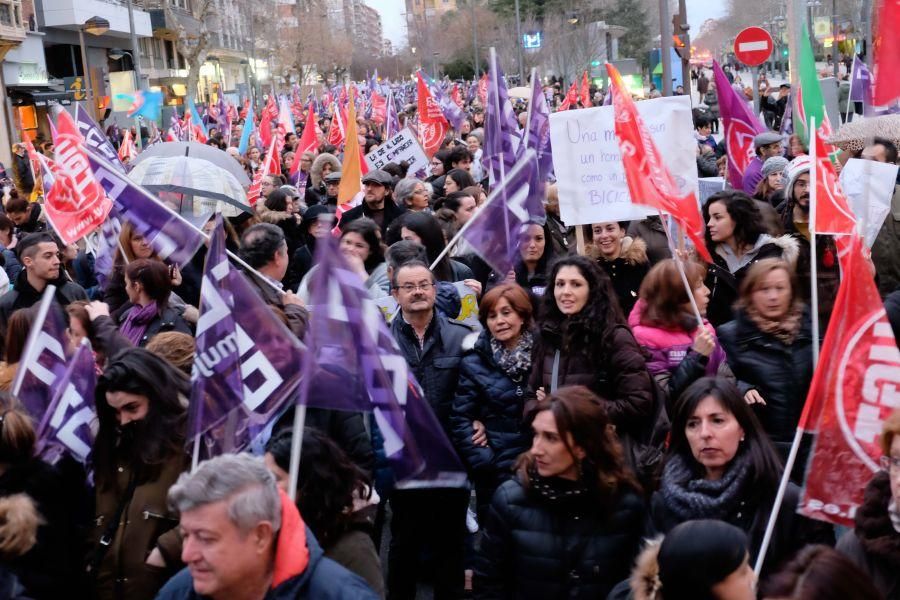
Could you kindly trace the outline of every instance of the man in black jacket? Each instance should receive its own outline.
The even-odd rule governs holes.
[[[12,313],[16,310],[29,307],[39,302],[46,287],[51,284],[56,286],[55,299],[60,305],[65,306],[76,300],[88,300],[87,294],[81,286],[67,279],[61,263],[57,241],[50,233],[40,232],[27,235],[17,244],[17,252],[23,268],[16,279],[13,290],[0,297],[0,330],[5,338],[8,321]]]
[[[391,193],[393,185],[393,177],[381,168],[367,173],[362,179],[364,195],[362,203],[343,214],[340,223],[342,229],[350,222],[363,216],[372,219],[380,226],[384,236],[391,222],[407,210],[403,207],[398,206],[393,200]]]
[[[392,537],[389,555],[388,598],[410,600],[415,599],[420,548],[430,545],[435,566],[434,581],[435,600],[462,598],[464,575],[465,518],[469,495],[468,489],[396,489],[390,496],[392,510],[391,533]],[[400,307],[400,313],[392,320],[391,331],[434,412],[446,432],[450,431],[449,415],[459,376],[459,365],[463,353],[462,342],[470,330],[435,312],[436,280],[426,264],[419,261],[409,261],[392,272],[393,295]]]

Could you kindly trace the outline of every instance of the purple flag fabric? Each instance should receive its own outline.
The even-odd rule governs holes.
[[[61,307],[54,300],[56,286],[48,285],[45,289],[39,306],[37,318],[30,331],[12,387],[13,394],[36,422],[44,417],[66,370],[67,361],[66,326]]]
[[[440,108],[443,115],[455,130],[459,131],[463,122],[466,120],[466,115],[460,107],[454,102],[450,96],[441,85],[433,85],[427,84]],[[428,82],[428,78],[422,71],[422,76],[424,81]]]
[[[543,183],[538,176],[539,169],[535,151],[529,148],[523,152],[518,161],[492,189],[487,200],[460,232],[462,236],[485,261],[500,275],[508,273],[514,266],[523,225],[533,221],[543,222],[546,217],[542,207]]]
[[[122,173],[126,172],[125,168],[112,144],[97,124],[80,104],[76,103],[75,116],[75,122],[78,129],[85,141],[85,145],[102,157]]]
[[[86,147],[86,153],[95,177],[102,186],[113,203],[120,217],[129,221],[161,258],[183,265],[189,261],[206,239],[202,233],[182,217],[140,186],[134,183],[91,149]]]
[[[400,127],[397,107],[395,103],[395,99],[393,94],[393,90],[389,90],[386,103],[385,130],[384,139],[390,139],[400,131]]]
[[[316,251],[316,267],[311,280],[311,304],[314,317],[311,321],[307,342],[310,353],[301,386],[300,403],[321,408],[355,411],[372,411],[384,439],[385,452],[400,487],[454,487],[466,485],[465,472],[455,452],[432,411],[389,330],[379,309],[369,296],[360,277],[348,267],[333,237],[319,240]]]
[[[121,230],[121,222],[114,204],[102,226],[85,237],[86,243],[94,255],[94,273],[101,289],[105,289],[108,278],[113,269],[115,253],[118,248],[118,240]]]
[[[724,137],[728,151],[728,174],[730,185],[735,189],[743,189],[743,174],[748,164],[753,160],[755,153],[752,139],[759,134],[768,131],[754,114],[748,103],[741,99],[729,83],[719,64],[713,60],[713,68],[716,87],[718,92],[719,108],[723,124]]]
[[[90,455],[96,433],[97,419],[94,407],[94,393],[97,381],[96,365],[90,343],[85,339],[75,352],[66,369],[55,386],[55,392],[46,411],[42,416],[36,429],[37,453],[44,461],[54,465],[66,452],[82,463],[86,463]]]
[[[231,136],[231,126],[228,108],[224,100],[224,95],[219,95],[217,106],[217,110],[216,121],[219,131],[224,135],[226,140],[230,140]]]
[[[862,61],[859,57],[855,55],[851,72],[852,75],[849,94],[849,100],[855,102],[863,102],[868,98],[872,97],[866,93],[869,92],[871,84],[871,74],[865,62]]]
[[[195,361],[193,366],[189,429],[191,444],[198,435],[202,436],[201,458],[243,450],[294,400],[301,373],[302,351],[300,343],[264,302],[239,270],[231,266],[227,258],[222,217],[219,212],[207,256],[201,288],[200,317],[197,324]]]
[[[530,104],[529,121],[526,131],[526,143],[519,145],[519,156],[523,154],[526,148],[530,148],[534,150],[537,156],[539,181],[546,181],[549,175],[553,172],[551,140],[549,131],[550,111],[539,78],[532,77],[532,92]]]
[[[516,117],[509,98],[503,74],[497,62],[495,53],[492,49],[490,70],[488,80],[487,106],[485,114],[483,155],[482,159],[485,172],[489,174],[489,181],[492,188],[500,182],[516,163],[516,154],[520,141]]]

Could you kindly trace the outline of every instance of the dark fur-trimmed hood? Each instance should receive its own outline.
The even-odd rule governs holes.
[[[863,502],[855,516],[855,532],[862,547],[869,554],[890,563],[896,567],[900,567],[900,534],[894,529],[887,509],[891,499],[890,480],[887,472],[879,472],[874,476],[865,489]]]
[[[643,239],[635,237],[626,236],[622,240],[621,244],[622,248],[619,258],[623,259],[627,264],[631,265],[648,264],[647,245]],[[603,258],[597,247],[592,243],[586,246],[586,254],[591,257],[598,260]]]

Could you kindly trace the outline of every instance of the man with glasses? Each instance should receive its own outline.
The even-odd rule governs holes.
[[[464,488],[399,489],[392,492],[390,499],[392,510],[391,533],[392,537],[389,554],[388,597],[413,600],[416,596],[419,569],[418,565],[421,547],[430,544],[435,571],[433,581],[436,600],[462,597],[464,578],[463,560],[466,531],[465,522],[469,493]],[[453,322],[435,310],[436,279],[424,262],[412,259],[392,271],[392,293],[400,307],[400,314],[391,322],[391,331],[434,412],[446,432],[450,431],[450,412],[458,381],[463,340],[471,332],[467,327]]]

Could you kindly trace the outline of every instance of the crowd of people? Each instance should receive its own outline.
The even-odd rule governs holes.
[[[870,482],[854,528],[844,532],[797,514],[806,460],[798,460],[780,507],[773,503],[813,374],[813,319],[826,331],[840,277],[834,240],[820,235],[816,257],[809,254],[810,161],[800,141],[771,131],[755,136],[756,157],[745,172],[743,189],[724,189],[706,198],[702,208],[709,265],[688,250],[672,257],[660,217],[569,226],[560,217],[557,185],[546,186],[546,218],[523,226],[514,268],[496,273],[466,241],[446,246],[485,202],[491,187],[483,165],[484,113],[476,98],[461,129],[449,134],[424,175],[394,162],[362,176],[360,204],[335,216],[342,177],[341,149],[326,143],[331,118],[322,117],[318,150],[301,155],[299,188],[282,175],[264,174],[255,209],[225,219],[226,245],[241,259],[253,290],[300,341],[309,329],[319,246],[336,232],[340,252],[373,301],[392,295],[398,307],[388,329],[468,474],[468,488],[409,488],[394,484],[375,419],[362,413],[309,409],[295,503],[288,498],[293,416],[281,415],[253,456],[250,452],[213,457],[191,472],[187,423],[205,246],[187,264],[168,263],[126,220],[109,273],[99,273],[90,247],[63,244],[48,225],[41,202],[29,202],[30,189],[10,189],[0,216],[0,255],[8,282],[0,299],[0,390],[7,394],[0,417],[0,598],[194,599],[381,598],[412,600],[427,585],[435,598],[836,599],[900,598],[900,411],[884,422],[882,468]],[[99,375],[95,396],[97,427],[89,465],[66,456],[53,465],[36,458],[36,423],[10,395],[41,297],[50,284],[65,315],[72,348],[89,339]],[[900,338],[900,270],[895,207],[876,241],[872,266],[896,335]],[[720,176],[727,144],[716,139],[719,128],[714,86],[707,81],[701,95],[709,109],[695,114],[698,174]],[[210,143],[227,150],[253,179],[266,157],[253,136],[247,153],[237,152],[241,122],[230,132],[209,131]],[[898,163],[896,144],[879,137],[858,154],[862,158]],[[458,321],[461,302],[457,281],[478,297],[478,327]],[[381,125],[359,117],[360,146],[369,150],[384,142]],[[771,513],[778,515],[760,574],[752,572]],[[294,134],[276,158],[286,174],[294,163]],[[813,262],[817,267],[818,315],[809,308]]]

